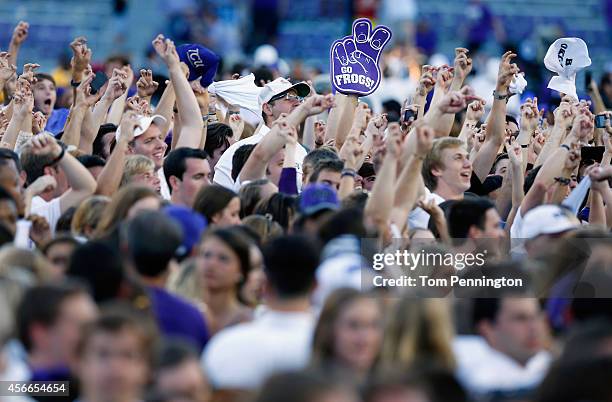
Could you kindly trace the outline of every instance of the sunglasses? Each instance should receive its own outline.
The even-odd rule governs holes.
[[[279,100],[297,101],[301,104],[304,100],[304,98],[296,95],[293,95],[288,93],[286,94],[275,97],[274,97],[269,101],[271,102]]]

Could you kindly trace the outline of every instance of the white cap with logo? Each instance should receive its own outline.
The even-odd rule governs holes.
[[[292,89],[296,91],[298,96],[302,97],[306,97],[310,92],[310,87],[305,82],[301,82],[296,84],[291,84],[291,82],[286,79],[282,77],[280,77],[266,84],[261,90],[259,94],[259,102],[260,106],[269,101],[276,96],[286,92]]]
[[[591,65],[591,60],[589,57],[587,44],[580,38],[570,37],[572,38],[561,38],[556,40],[549,48],[544,59],[544,63],[547,69],[560,75],[552,77],[547,87],[552,89],[571,96],[578,100],[576,91],[575,78],[578,71],[586,67]]]
[[[166,123],[166,119],[160,115],[144,116],[140,115],[139,118],[139,124],[135,127],[134,134],[134,139],[142,134],[154,123],[158,126],[161,126]],[[118,128],[115,135],[115,138],[117,141],[120,137],[120,126]]]
[[[521,233],[520,237],[527,240],[532,239],[541,235],[549,234],[557,234],[580,227],[578,219],[573,216],[570,211],[557,205],[548,204],[536,207],[527,212],[523,219],[521,226]]]

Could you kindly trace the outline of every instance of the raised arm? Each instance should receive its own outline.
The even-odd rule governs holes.
[[[66,124],[62,141],[67,145],[72,145],[76,147],[79,147],[81,139],[81,132],[84,118],[87,110],[95,100],[95,94],[93,97],[90,93],[91,90],[90,85],[94,77],[93,73],[83,77],[83,79],[77,88],[74,100],[74,104],[70,111]]]
[[[120,75],[123,81],[123,85],[122,85],[125,89],[124,93],[116,99],[114,101],[107,116],[106,122],[112,124],[119,125],[121,121],[126,106],[126,102],[128,95],[129,90],[132,85],[134,78],[134,74],[132,70],[130,64],[121,68],[121,70],[124,74]]]
[[[27,38],[29,29],[29,24],[24,21],[20,21],[15,28],[13,32],[9,46],[10,60],[10,64],[17,65],[18,54],[21,47]]]
[[[170,78],[173,84],[179,116],[181,121],[181,131],[175,148],[188,147],[197,149],[200,145],[203,127],[203,123],[196,97],[180,65],[180,60],[175,48],[174,42],[169,39],[165,39],[163,35],[158,35],[152,43],[156,51],[164,61],[168,67]]]
[[[16,73],[16,65],[11,62],[10,54],[7,52],[0,52],[0,92],[4,90],[6,82],[8,82]]]
[[[394,204],[391,216],[391,221],[402,231],[407,222],[409,213],[414,206],[421,192],[422,186],[422,177],[421,173],[423,161],[432,147],[434,136],[434,130],[420,122],[416,122],[414,130],[408,135],[416,137],[414,152],[404,167],[401,173],[395,188],[395,195]]]
[[[147,100],[150,105],[152,96],[158,88],[159,84],[153,80],[153,74],[152,70],[141,69],[139,72],[140,76],[136,84],[137,90],[138,95],[142,98]]]
[[[31,88],[31,84],[24,78],[18,78],[16,89],[14,96],[14,109],[8,126],[2,140],[6,147],[12,150],[14,150],[20,130],[26,119],[31,118],[34,102],[34,100]]]
[[[351,95],[344,95],[340,93],[336,93],[334,96],[334,100],[336,107],[330,111],[327,121],[325,143],[334,138],[336,149],[340,150],[349,133],[353,120],[353,116],[358,103],[358,97]]]
[[[571,104],[567,102],[561,102],[558,108],[554,111],[555,123],[547,140],[539,154],[534,167],[542,165],[550,156],[563,142],[572,124],[572,122],[575,116],[575,111]]]
[[[122,175],[124,171],[125,161],[128,149],[128,144],[134,139],[134,130],[138,123],[138,114],[132,110],[125,113],[120,125],[120,135],[112,152],[106,164],[100,174],[97,181],[96,194],[102,195],[111,196],[119,189]]]
[[[402,138],[400,128],[397,123],[390,123],[388,129],[388,136],[386,140],[386,150],[381,167],[377,174],[372,191],[365,206],[365,215],[374,221],[380,231],[384,231],[388,226],[395,195],[393,190],[397,179],[397,167],[401,152],[401,148]]]
[[[273,156],[283,148],[287,141],[287,136],[290,135],[291,127],[296,128],[288,123],[286,119],[280,119],[281,121],[275,124],[267,135],[256,145],[239,174],[239,180],[243,183],[249,180],[254,180],[261,179],[265,177],[266,168]]]
[[[77,205],[86,198],[93,194],[96,188],[96,181],[87,169],[75,158],[67,152],[64,151],[54,138],[47,134],[41,134],[32,138],[33,149],[35,153],[50,154],[54,155],[54,159],[59,159],[58,164],[66,176],[70,189],[63,194],[59,199],[61,212],[63,213],[69,208]]]
[[[473,161],[473,170],[481,182],[485,180],[494,162],[498,152],[504,141],[505,135],[506,119],[505,121],[507,99],[509,96],[509,86],[515,74],[518,73],[518,66],[511,61],[517,55],[511,52],[506,52],[502,57],[499,68],[498,75],[493,104],[487,120],[485,141]]]
[[[423,65],[421,71],[421,75],[417,89],[411,103],[414,104],[419,105],[419,108],[417,112],[417,118],[421,118],[424,116],[427,97],[429,93],[435,87],[436,81],[433,74],[436,70],[435,68],[429,65]],[[403,115],[399,117],[403,119]]]

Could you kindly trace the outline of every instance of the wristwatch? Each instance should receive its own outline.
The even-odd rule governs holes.
[[[504,94],[496,93],[498,92],[494,90],[493,92],[493,96],[495,100],[504,100],[507,102],[511,95],[508,93]]]

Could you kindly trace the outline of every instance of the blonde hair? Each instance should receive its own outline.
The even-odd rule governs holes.
[[[409,368],[424,362],[435,362],[443,367],[453,370],[456,364],[452,348],[452,342],[454,331],[450,311],[450,305],[446,299],[404,297],[398,303],[386,327],[379,364],[384,368],[392,367]]]
[[[434,140],[432,148],[424,160],[422,167],[422,174],[425,184],[429,190],[434,191],[437,185],[437,177],[432,174],[431,170],[435,168],[441,168],[443,164],[442,161],[442,151],[449,148],[465,147],[465,143],[461,139],[450,137],[445,137]]]
[[[155,190],[149,187],[140,185],[129,185],[120,189],[112,198],[102,213],[101,217],[95,232],[92,238],[102,238],[112,233],[127,216],[130,208],[140,200],[150,197],[159,199],[158,195]]]
[[[122,176],[120,186],[122,187],[131,183],[133,177],[139,174],[144,174],[151,171],[155,171],[155,163],[149,158],[143,155],[129,155],[126,159]]]
[[[72,220],[71,227],[72,234],[75,236],[80,236],[88,238],[91,236],[96,229],[106,206],[110,203],[110,198],[105,196],[92,196],[83,201],[76,210]]]

